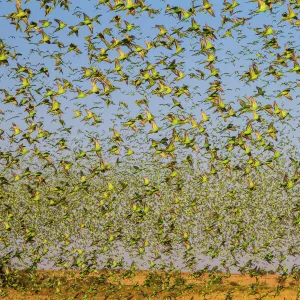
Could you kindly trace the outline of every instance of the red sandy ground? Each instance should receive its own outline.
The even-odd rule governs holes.
[[[32,284],[31,286],[27,284],[23,290],[20,290],[20,285],[13,288],[0,288],[0,299],[25,300],[38,299],[42,300],[63,299],[95,299],[99,300],[110,299],[130,300],[155,299],[186,299],[191,300],[204,299],[215,300],[222,299],[226,300],[235,299],[280,299],[293,300],[300,299],[300,281],[294,279],[290,276],[279,283],[279,275],[265,275],[258,277],[259,282],[255,289],[256,278],[248,275],[238,275],[234,274],[227,278],[225,274],[203,275],[198,278],[192,278],[190,273],[173,273],[169,283],[163,287],[159,282],[150,281],[149,286],[145,285],[145,280],[151,271],[135,271],[133,278],[122,278],[123,272],[114,273],[114,276],[110,275],[106,283],[98,284],[97,278],[102,274],[109,275],[109,271],[101,271],[91,273],[83,279],[80,278],[79,272],[69,271],[38,271],[38,275],[40,286]],[[185,281],[184,285],[174,285],[174,277],[182,277]],[[45,283],[49,282],[49,278],[54,278],[55,287],[45,286]],[[281,289],[279,295],[275,295],[277,289]],[[155,273],[164,276],[164,272],[157,272]]]

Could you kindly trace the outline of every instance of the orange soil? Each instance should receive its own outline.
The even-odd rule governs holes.
[[[81,280],[79,272],[71,271],[38,271],[39,282],[44,284],[39,290],[37,286],[26,286],[22,292],[16,288],[0,288],[0,299],[6,299],[17,300],[22,299],[26,300],[37,299],[43,300],[62,299],[95,299],[99,300],[110,299],[133,299],[154,299],[186,299],[190,300],[205,299],[209,300],[226,299],[281,299],[292,300],[300,299],[300,281],[292,278],[288,278],[283,281],[279,282],[279,275],[265,275],[258,277],[258,283],[255,278],[248,275],[241,275],[234,274],[227,278],[225,274],[215,274],[212,276],[205,274],[197,278],[192,278],[190,273],[173,273],[169,283],[162,286],[159,282],[150,281],[148,287],[145,283],[148,274],[154,272],[146,271],[135,271],[133,278],[121,278],[126,273],[122,272],[115,273],[110,275],[106,283],[98,284],[97,278],[102,274],[109,275],[109,271],[94,272],[85,278]],[[184,285],[174,285],[175,277],[182,277],[185,281]],[[45,286],[45,282],[49,282],[49,278],[55,278],[55,287]],[[163,272],[155,272],[161,275],[165,278]],[[281,292],[276,296],[278,289]],[[56,284],[61,280],[61,285]]]

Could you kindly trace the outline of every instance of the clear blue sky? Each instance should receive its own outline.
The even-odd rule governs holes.
[[[73,11],[84,12],[92,18],[97,14],[102,14],[99,18],[100,25],[94,23],[94,35],[113,25],[110,21],[114,14],[109,12],[103,6],[98,10],[94,9],[96,1],[74,1],[69,12],[57,7],[48,16],[44,16],[37,1],[31,1],[22,5],[31,9],[31,20],[37,21],[47,19],[53,21],[52,26],[44,30],[50,35],[57,36],[59,41],[63,42],[66,48],[59,50],[56,45],[40,45],[38,49],[52,53],[56,51],[66,52],[70,43],[75,43],[84,54],[78,55],[71,52],[64,56],[63,60],[68,63],[76,71],[72,72],[68,67],[64,67],[64,74],[54,71],[54,61],[48,57],[42,58],[36,54],[30,53],[31,49],[36,47],[23,38],[25,33],[16,32],[14,26],[4,18],[0,18],[1,38],[5,43],[16,47],[16,51],[23,55],[17,58],[20,64],[30,63],[31,67],[38,69],[44,64],[49,70],[50,78],[44,77],[42,81],[32,82],[37,88],[42,86],[56,89],[55,82],[55,77],[66,78],[73,83],[74,87],[78,87],[83,90],[91,89],[90,81],[76,83],[82,66],[90,67],[86,54],[84,37],[90,34],[88,27],[80,28],[79,39],[75,35],[68,36],[69,31],[67,27],[60,32],[53,33],[58,24],[53,19],[58,19],[71,26],[83,21],[83,16],[77,17]],[[257,92],[256,86],[262,87],[266,92],[265,98],[260,97],[256,98],[263,103],[273,103],[277,94],[276,90],[284,89],[278,83],[296,81],[297,74],[284,72],[285,76],[281,81],[275,82],[272,76],[265,78],[261,77],[258,81],[247,85],[239,80],[240,76],[247,71],[252,63],[251,59],[255,59],[257,49],[262,54],[260,41],[253,30],[247,27],[258,27],[262,28],[264,24],[272,25],[277,30],[281,30],[278,39],[281,48],[277,52],[281,53],[286,42],[292,42],[294,49],[298,47],[299,29],[293,28],[287,23],[282,23],[283,27],[276,27],[282,13],[287,10],[286,5],[274,6],[274,13],[267,12],[253,16],[249,26],[242,26],[232,30],[233,38],[219,39],[215,41],[216,53],[218,60],[214,65],[221,70],[224,91],[223,98],[227,102],[237,103],[237,97],[252,96]],[[150,94],[141,94],[135,91],[135,95],[129,94],[135,90],[123,84],[118,83],[121,90],[112,93],[112,100],[117,104],[106,107],[105,103],[93,95],[80,100],[74,100],[76,93],[67,93],[58,99],[62,106],[66,126],[72,125],[74,129],[73,133],[76,137],[76,130],[84,128],[80,119],[73,120],[75,104],[85,104],[86,108],[99,107],[102,108],[92,110],[98,113],[104,121],[97,130],[100,134],[112,126],[111,120],[114,113],[124,113],[128,116],[135,117],[138,113],[140,108],[133,103],[147,95],[150,102],[150,111],[154,114],[159,114],[159,108],[166,111],[166,107],[158,104],[172,103],[171,97],[159,98]],[[140,27],[136,41],[140,46],[145,47],[144,40],[152,40],[157,34],[159,30],[153,26],[163,24],[170,32],[172,27],[182,27],[186,29],[190,26],[190,19],[185,22],[180,22],[172,16],[167,16],[163,13],[167,3],[187,9],[191,7],[189,1],[178,1],[151,1],[151,7],[161,10],[161,14],[149,18],[146,13],[140,18],[128,16],[121,12],[122,18]],[[203,100],[207,97],[206,91],[212,78],[202,81],[193,80],[187,77],[179,83],[185,83],[189,85],[193,95],[192,102],[186,102],[184,97],[180,98],[186,108],[196,105],[196,110],[191,111],[195,114],[197,121],[200,117],[200,108],[207,108],[211,104],[203,104]],[[199,56],[192,56],[191,43],[196,44],[195,49],[200,50],[199,38],[192,39],[185,39],[182,45],[187,50],[175,59],[184,62],[182,69],[184,73],[190,73],[192,68],[204,70],[207,78],[209,71],[204,69],[202,65],[197,64]],[[203,13],[197,13],[195,20],[201,27],[207,24],[217,30],[221,25],[220,10],[223,6],[222,1],[211,1],[216,17]],[[7,72],[9,68],[2,66],[0,88],[14,91],[21,82],[18,78],[14,80],[14,74]],[[250,12],[257,9],[257,2],[242,2],[236,9],[237,13],[233,17],[248,17]],[[294,98],[293,103],[284,98],[276,100],[278,104],[293,110],[295,116],[298,101],[296,89],[290,93]],[[38,119],[42,117],[51,129],[59,126],[51,122],[52,117],[48,118],[46,106],[39,106],[38,111]],[[0,1],[2,15],[6,15],[11,12],[15,11],[14,3]],[[0,108],[4,110],[12,108],[11,117],[23,111],[24,107],[16,111],[15,106],[0,104]],[[8,113],[1,123],[1,128],[6,129],[11,127],[11,122],[17,123],[19,116],[14,119],[6,121]],[[153,51],[146,60],[153,62],[157,61],[156,56],[165,51],[160,49]],[[103,63],[94,65],[102,70],[114,69],[114,64]],[[263,69],[270,64],[272,58],[270,54],[265,60],[265,64],[259,62],[259,68]],[[130,113],[124,108],[118,106],[120,100],[129,104]],[[131,80],[139,73],[140,65],[132,70]],[[195,6],[202,5],[202,1],[193,1]],[[239,35],[245,35],[245,39],[237,40]],[[219,34],[224,34],[226,30],[220,29]],[[37,96],[36,101],[40,102],[43,98]],[[259,44],[250,44],[258,39]],[[85,125],[84,129],[89,130],[89,126]],[[232,26],[232,23],[227,23],[227,27]],[[98,48],[105,45],[99,43]],[[40,34],[38,38],[32,39],[38,41]],[[249,53],[244,49],[249,49]],[[109,37],[109,41],[113,38]]]

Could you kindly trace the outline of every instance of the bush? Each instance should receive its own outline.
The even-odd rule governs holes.
[[[185,279],[181,277],[176,277],[174,281],[175,286],[182,286],[186,284],[186,279]]]

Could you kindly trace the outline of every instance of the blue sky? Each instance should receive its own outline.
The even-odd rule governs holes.
[[[252,96],[257,93],[256,86],[262,87],[266,92],[266,98],[259,97],[256,99],[264,105],[275,100],[286,108],[294,111],[290,114],[296,114],[298,100],[296,90],[291,92],[295,101],[290,101],[284,98],[276,99],[277,90],[284,89],[277,83],[296,81],[297,73],[286,73],[282,81],[275,82],[272,77],[262,78],[248,85],[238,80],[242,74],[248,70],[256,56],[257,52],[262,53],[260,41],[251,27],[263,28],[263,24],[273,25],[275,30],[281,30],[278,39],[281,48],[277,52],[282,53],[284,44],[290,41],[295,49],[298,45],[297,36],[299,29],[293,28],[286,22],[279,27],[275,26],[281,18],[281,13],[287,10],[286,4],[274,6],[273,15],[269,11],[254,16],[248,26],[242,26],[232,30],[233,38],[218,39],[214,42],[217,49],[216,55],[218,60],[214,65],[221,70],[224,91],[223,98],[227,104],[231,101],[233,106],[237,104],[237,99],[246,96]],[[16,32],[14,26],[4,18],[0,18],[1,38],[8,45],[16,47],[16,51],[23,54],[17,59],[20,64],[30,62],[31,67],[39,69],[43,64],[49,69],[50,77],[45,77],[40,81],[31,83],[37,87],[46,87],[56,89],[55,78],[68,78],[76,86],[86,91],[92,87],[88,79],[84,82],[77,81],[82,66],[90,67],[86,53],[84,37],[90,35],[89,28],[80,28],[79,39],[74,35],[68,36],[69,29],[67,27],[59,32],[53,33],[58,24],[53,19],[60,19],[69,26],[78,24],[83,21],[83,16],[77,17],[74,12],[84,12],[91,17],[101,13],[99,20],[101,24],[94,24],[94,35],[113,25],[110,21],[115,13],[108,12],[106,7],[96,10],[94,5],[98,1],[73,2],[70,11],[66,11],[60,8],[55,8],[48,16],[44,16],[37,1],[31,1],[22,5],[31,9],[31,19],[36,21],[48,19],[54,23],[44,31],[55,37],[65,45],[66,49],[60,49],[55,45],[39,44],[38,49],[49,54],[55,54],[57,50],[66,53],[69,43],[75,43],[84,54],[79,55],[73,52],[66,54],[63,59],[75,71],[71,71],[66,65],[63,75],[54,70],[53,59],[29,52],[33,48],[38,48],[24,39],[24,33]],[[58,99],[64,112],[63,118],[68,126],[73,126],[73,137],[77,135],[76,130],[82,130],[93,131],[88,125],[71,118],[75,115],[72,110],[79,107],[90,108],[102,118],[103,122],[95,131],[102,137],[112,125],[112,120],[117,112],[133,118],[139,113],[140,109],[133,101],[146,97],[150,100],[149,108],[152,113],[157,115],[169,109],[165,104],[172,104],[171,97],[160,98],[140,89],[136,91],[125,84],[118,83],[120,89],[113,93],[111,99],[116,105],[107,106],[103,101],[93,95],[80,100],[74,100],[76,94],[68,92]],[[157,35],[158,31],[155,25],[164,25],[171,33],[173,27],[187,29],[190,25],[190,19],[183,22],[171,16],[166,16],[164,12],[167,2],[174,6],[179,6],[187,10],[192,6],[188,1],[151,1],[151,7],[161,10],[160,14],[149,18],[145,12],[142,17],[126,16],[124,12],[119,13],[123,19],[140,27],[135,33],[137,45],[145,47],[144,39],[149,41]],[[200,109],[207,109],[211,104],[203,102],[207,96],[206,91],[212,78],[200,81],[191,79],[187,76],[179,85],[184,83],[190,86],[192,93],[192,99],[180,98],[185,108],[190,109],[198,121],[200,117]],[[182,39],[182,45],[187,50],[180,55],[176,57],[176,62],[183,62],[181,69],[186,75],[196,69],[200,69],[205,72],[205,78],[210,72],[204,69],[204,64],[199,64],[199,56],[192,56],[191,48],[200,49],[199,38],[189,39]],[[197,13],[195,20],[202,27],[206,24],[215,29],[219,29],[221,24],[220,11],[223,6],[222,1],[211,1],[216,17],[203,13]],[[20,79],[14,79],[14,75],[7,68],[2,66],[2,76],[0,84],[0,88],[14,91],[18,86]],[[13,109],[2,119],[1,128],[6,129],[11,127],[11,122],[17,122],[22,116],[17,116],[15,106],[0,104],[0,109]],[[230,17],[249,17],[250,13],[258,8],[256,2],[243,2],[236,9],[237,13]],[[51,129],[59,128],[60,124],[51,122],[53,118],[48,116],[46,106],[38,106],[38,118],[45,121]],[[168,52],[160,48],[152,51],[145,61],[156,62],[159,56]],[[13,3],[1,1],[1,12],[5,15],[16,10]],[[114,64],[103,63],[93,65],[104,71],[114,68]],[[270,64],[272,58],[269,54],[259,65],[262,70]],[[136,66],[130,71],[134,75],[138,74],[142,61],[138,58]],[[129,110],[119,105],[120,100],[129,104]],[[202,1],[193,1],[195,6],[202,5]],[[218,34],[222,35],[227,31],[221,28]],[[43,98],[37,96],[36,101],[40,102]],[[97,47],[103,47],[104,43],[99,43]],[[36,41],[40,40],[40,36],[32,40]],[[241,35],[246,36],[239,41]],[[256,40],[258,44],[250,44]],[[17,111],[23,112],[23,107]],[[108,36],[109,41],[113,38]],[[202,55],[201,60],[206,58]],[[5,121],[12,117],[16,118]],[[170,58],[169,63],[174,59]],[[227,23],[227,27],[232,25]]]

